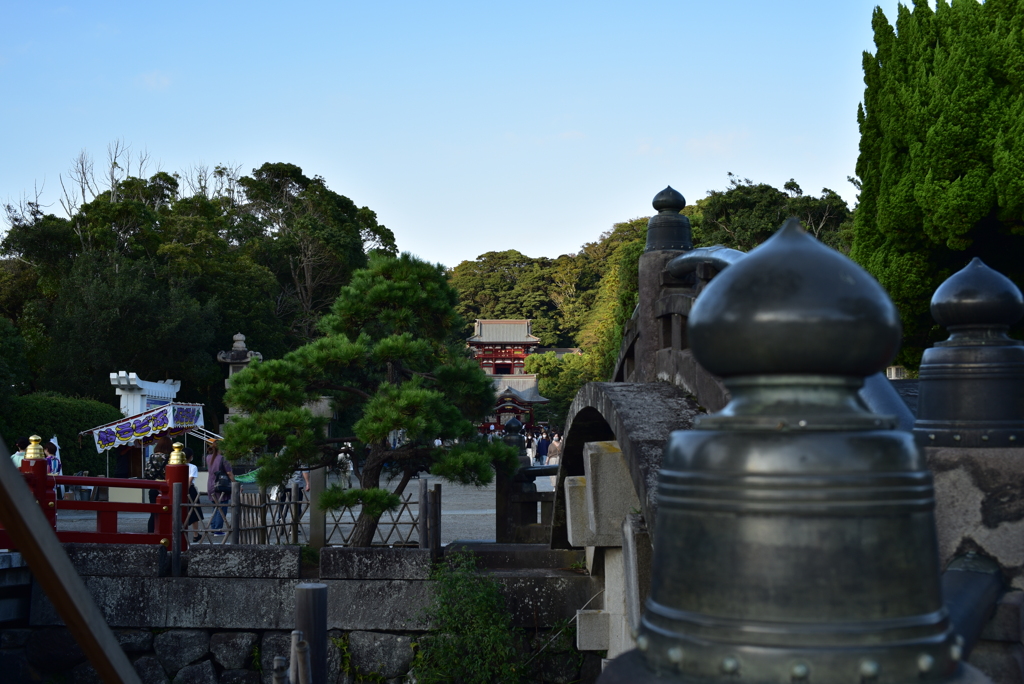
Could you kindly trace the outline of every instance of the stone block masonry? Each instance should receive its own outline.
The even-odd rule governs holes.
[[[297,547],[281,547],[264,552],[241,546],[192,550],[185,564],[189,577],[166,577],[165,556],[149,548],[121,567],[117,576],[103,575],[104,555],[114,564],[119,546],[102,549],[70,549],[84,582],[144,682],[198,682],[214,684],[270,684],[274,655],[288,656],[293,623],[295,586],[300,583]],[[433,595],[428,552],[387,549],[325,549],[321,555],[321,581],[328,586],[329,684],[351,684],[356,673],[378,677],[370,681],[404,682],[414,657],[413,645],[430,627],[424,617]],[[34,586],[26,623],[0,632],[0,682],[15,684],[63,678],[70,684],[100,681],[63,624],[48,598]],[[562,568],[494,571],[517,626],[546,643],[554,625],[564,621],[600,591],[600,580]],[[579,681],[582,656],[577,652],[558,652],[539,656],[530,666],[540,672],[536,681]],[[269,576],[244,576],[246,567]],[[524,652],[524,663],[533,654]]]

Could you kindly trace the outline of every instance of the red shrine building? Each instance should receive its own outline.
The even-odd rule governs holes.
[[[482,370],[491,377],[495,387],[496,399],[495,411],[482,426],[482,431],[490,431],[492,426],[497,430],[514,417],[531,429],[535,424],[533,410],[535,404],[549,402],[537,390],[538,377],[534,374],[526,374],[524,368],[525,358],[538,350],[540,339],[532,335],[531,320],[479,320],[475,322],[474,334],[466,340]]]

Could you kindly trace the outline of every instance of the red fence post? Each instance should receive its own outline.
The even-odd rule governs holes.
[[[165,545],[170,550],[171,546],[170,541],[173,530],[172,516],[173,512],[171,495],[174,483],[181,483],[183,492],[187,497],[188,487],[188,466],[183,451],[183,443],[175,442],[165,470],[166,486],[158,497],[157,501],[162,507],[157,519],[156,531],[163,535],[167,541]],[[187,508],[183,505],[180,511],[182,515],[182,523],[184,523]]]
[[[52,480],[47,477],[47,463],[41,444],[41,437],[33,435],[29,438],[30,444],[26,450],[26,455],[21,464],[21,469],[36,501],[42,510],[52,529],[56,530],[56,503],[55,488]]]

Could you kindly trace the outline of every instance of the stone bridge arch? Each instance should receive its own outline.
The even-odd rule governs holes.
[[[564,479],[568,477],[584,475],[583,445],[592,442],[617,442],[622,452],[645,519],[652,533],[656,508],[656,486],[665,442],[672,431],[692,428],[694,417],[705,412],[694,397],[681,387],[666,383],[597,382],[587,384],[577,395],[568,412],[552,522],[552,548],[569,548],[567,525]]]

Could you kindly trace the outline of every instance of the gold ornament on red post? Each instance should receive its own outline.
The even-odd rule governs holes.
[[[187,463],[183,450],[184,445],[180,442],[176,442],[172,444],[173,450],[168,461],[168,465],[186,465]]]
[[[30,444],[26,449],[26,454],[23,460],[36,460],[45,459],[45,456],[43,448],[40,443],[42,438],[36,434],[29,437]]]

